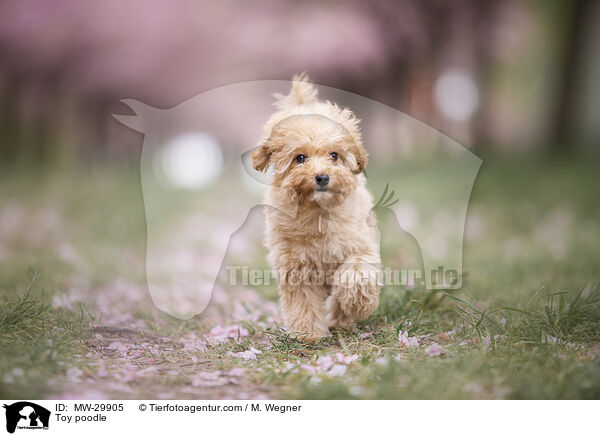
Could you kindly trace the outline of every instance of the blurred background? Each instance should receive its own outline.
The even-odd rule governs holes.
[[[600,142],[600,90],[595,81],[600,75],[600,59],[597,54],[600,37],[600,4],[592,1],[432,1],[333,1],[243,2],[144,1],[84,3],[73,0],[49,2],[7,0],[0,5],[0,159],[3,165],[108,159],[138,159],[142,139],[111,118],[111,112],[129,113],[119,103],[120,98],[132,98],[156,107],[169,108],[201,92],[234,82],[270,79],[290,79],[292,75],[305,70],[319,84],[340,88],[385,103],[421,120],[477,152],[507,153],[537,151],[551,152],[597,150]]]
[[[227,263],[267,269],[262,245],[264,216],[252,208],[260,193],[240,168],[234,181],[226,171],[241,165],[240,154],[255,146],[271,107],[271,88],[285,92],[293,75],[306,71],[325,96],[347,104],[359,112],[371,157],[367,171],[376,202],[388,184],[400,198],[393,215],[384,207],[377,213],[384,257],[393,265],[419,269],[423,265],[421,247],[407,231],[428,224],[442,231],[450,220],[440,207],[445,191],[467,174],[460,167],[452,174],[426,162],[415,163],[397,150],[422,149],[423,144],[461,144],[483,159],[469,202],[463,242],[463,295],[481,309],[498,300],[511,307],[529,307],[534,292],[578,295],[600,281],[600,192],[597,185],[600,154],[600,2],[547,0],[281,1],[156,1],[3,0],[0,4],[0,362],[0,396],[35,398],[42,391],[70,395],[83,389],[78,366],[104,362],[111,371],[121,371],[133,357],[116,358],[114,344],[135,344],[165,336],[161,349],[166,350],[186,332],[205,334],[215,327],[241,322],[254,332],[274,327],[278,321],[276,287],[215,285],[214,272]],[[541,363],[512,382],[514,398],[587,397],[598,392],[597,360],[590,365],[591,384],[564,376],[562,355],[537,353],[520,359]],[[151,300],[146,255],[169,274],[192,281],[211,302],[201,316],[185,322],[157,310],[172,302]],[[187,378],[161,373],[160,382],[129,386],[129,372],[116,385],[103,375],[87,398],[155,397],[197,397]],[[435,294],[385,288],[373,323],[387,329],[413,318],[415,307],[431,315]],[[593,323],[572,322],[565,327],[531,328],[525,340],[543,343],[542,332],[565,341],[576,328],[598,347],[597,311]],[[440,398],[440,385],[432,374],[444,373],[456,383],[459,398],[462,378],[436,367],[416,380],[428,380],[424,396]],[[150,189],[142,166],[149,138],[166,150],[144,167],[160,182]],[[173,295],[183,314],[192,304],[164,286],[165,301]],[[25,288],[43,303],[39,312],[20,310],[29,304]],[[233,227],[224,224],[248,216],[244,226],[229,239]],[[426,167],[426,181],[411,184],[409,176]],[[418,199],[441,197],[426,210],[418,209]],[[447,249],[433,239],[428,250],[441,253]],[[531,390],[529,381],[543,375],[536,390]],[[510,369],[498,379],[512,379],[510,365],[497,364]],[[250,81],[266,81],[264,93]],[[568,364],[581,369],[577,355]],[[187,366],[190,355],[175,357]],[[429,325],[440,325],[435,312]]]

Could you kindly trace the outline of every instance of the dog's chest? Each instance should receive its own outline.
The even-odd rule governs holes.
[[[287,224],[286,228],[279,227],[279,231],[283,231],[286,238],[297,253],[297,258],[305,259],[308,263],[336,265],[342,263],[348,255],[352,252],[354,231],[351,223],[325,211],[308,216],[299,216]]]

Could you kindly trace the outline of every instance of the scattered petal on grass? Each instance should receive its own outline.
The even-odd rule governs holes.
[[[81,376],[83,375],[83,371],[81,369],[77,368],[69,368],[66,373],[67,378],[72,382],[77,383],[81,382]]]
[[[109,373],[103,363],[98,369],[97,373],[95,374],[99,377],[106,377],[110,374]]]
[[[542,343],[546,343],[548,344],[552,343],[556,344],[561,342],[557,337],[549,335],[544,335],[542,338]]]
[[[132,393],[134,392],[132,388],[126,384],[124,383],[111,382],[106,385],[107,389],[119,392]]]
[[[455,334],[455,330],[449,330],[451,331],[444,332],[439,335],[441,340],[444,341],[450,340],[448,339]]]
[[[187,335],[180,338],[178,342],[183,344],[183,351],[190,352],[201,352],[206,351],[207,347],[205,339],[198,337],[195,333],[191,333]]]
[[[69,393],[65,393],[61,395],[55,399],[64,400],[105,400],[109,399],[105,393],[97,390],[85,390],[85,391]]]
[[[414,347],[419,346],[419,340],[415,337],[410,337],[407,332],[399,331],[398,339],[401,344],[407,347]]]
[[[257,356],[263,353],[262,352],[262,351],[255,349],[257,348],[251,347],[250,349],[245,351],[234,353],[229,353],[232,355],[239,358],[246,360],[257,360]]]
[[[130,347],[120,342],[112,342],[107,348],[110,350],[116,350],[122,352],[129,350]]]
[[[445,354],[445,352],[438,344],[434,342],[428,347],[425,350],[428,355],[433,357],[436,356],[440,356]]]
[[[236,339],[239,337],[244,337],[249,335],[248,330],[241,326],[236,324],[224,327],[216,326],[209,333],[210,337],[218,342],[223,342],[230,338],[232,339]]]
[[[340,376],[344,375],[347,369],[347,366],[340,364],[334,364],[325,374],[329,376]]]
[[[320,357],[316,360],[309,363],[300,364],[299,368],[314,375],[324,375],[334,377],[344,375],[347,369],[348,365],[352,364],[360,356],[356,355],[348,356],[342,353],[336,353],[336,355],[325,355]]]
[[[191,383],[193,387],[209,387],[222,386],[230,384],[236,384],[239,382],[237,376],[232,373],[233,370],[225,372],[217,370],[213,372],[199,372],[191,379]]]
[[[340,363],[348,365],[357,360],[359,356],[357,355],[347,356],[342,353],[336,353],[336,361]]]
[[[243,368],[233,368],[226,372],[226,373],[228,376],[235,377],[240,377],[244,375],[245,371]]]
[[[214,381],[219,379],[220,377],[220,371],[215,371],[217,372],[201,372],[197,374],[196,373],[196,378],[199,379],[210,381]]]

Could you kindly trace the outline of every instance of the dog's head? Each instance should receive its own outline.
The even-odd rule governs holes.
[[[289,200],[301,203],[314,202],[323,207],[330,207],[340,204],[355,189],[367,162],[367,153],[363,145],[358,125],[358,120],[350,110],[341,108],[333,103],[318,101],[316,88],[303,77],[296,78],[291,92],[287,97],[279,96],[278,110],[264,126],[265,135],[259,146],[252,154],[253,165],[256,170],[264,171],[271,165],[274,171],[272,182],[274,186],[281,188],[290,193]]]

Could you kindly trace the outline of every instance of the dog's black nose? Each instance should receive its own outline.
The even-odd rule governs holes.
[[[326,174],[320,174],[315,177],[317,185],[321,187],[324,187],[328,185],[329,181],[329,176]]]

